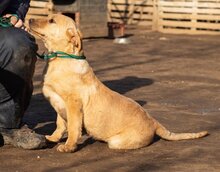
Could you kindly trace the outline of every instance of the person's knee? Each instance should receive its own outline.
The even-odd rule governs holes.
[[[4,36],[5,34],[5,39],[4,41],[5,47],[12,49],[16,52],[17,50],[21,49],[27,52],[31,51],[36,52],[38,48],[35,42],[35,39],[31,35],[24,31],[20,29],[14,28],[10,28],[6,30],[5,31]]]
[[[25,80],[31,80],[36,60],[36,56],[37,46],[34,39],[31,35],[24,31],[20,29],[14,28],[9,28],[5,29],[0,29],[0,37],[3,39],[0,39],[0,52],[2,61],[0,64],[1,67],[19,76]]]

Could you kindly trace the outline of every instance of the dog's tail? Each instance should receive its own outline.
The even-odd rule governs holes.
[[[204,131],[196,133],[173,133],[168,130],[162,125],[157,121],[154,118],[154,122],[156,127],[156,134],[162,138],[166,140],[173,141],[184,140],[191,139],[195,139],[203,137],[209,134],[208,133],[207,131]]]

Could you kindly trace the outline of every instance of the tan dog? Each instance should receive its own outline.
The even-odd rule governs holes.
[[[68,138],[65,144],[62,144],[58,146],[57,150],[61,152],[71,152],[75,150],[77,146],[77,141],[81,135],[82,126],[84,125],[85,128],[90,135],[99,140],[106,141],[111,149],[134,149],[149,145],[152,141],[155,134],[167,140],[172,140],[193,139],[202,137],[208,134],[206,131],[198,133],[182,133],[178,134],[172,133],[166,129],[158,122],[150,116],[148,114],[143,108],[134,101],[109,89],[98,80],[86,60],[68,59],[55,58],[50,60],[47,72],[44,79],[43,92],[46,97],[57,112],[57,128],[51,136],[45,136],[49,141],[58,142],[66,131],[68,134]],[[62,51],[70,54],[83,55],[81,35],[74,22],[72,19],[62,15],[53,15],[48,19],[38,19],[30,21],[30,30],[42,38],[49,51]]]

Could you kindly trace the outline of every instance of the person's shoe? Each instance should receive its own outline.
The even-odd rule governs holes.
[[[4,144],[14,145],[13,146],[25,149],[30,149],[28,150],[34,149],[38,149],[42,148],[46,146],[46,140],[44,136],[36,133],[32,130],[25,126],[20,129],[0,129],[0,134],[3,136]]]

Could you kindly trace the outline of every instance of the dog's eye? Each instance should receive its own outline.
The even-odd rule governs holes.
[[[50,23],[56,23],[54,19],[50,19],[49,22]]]

